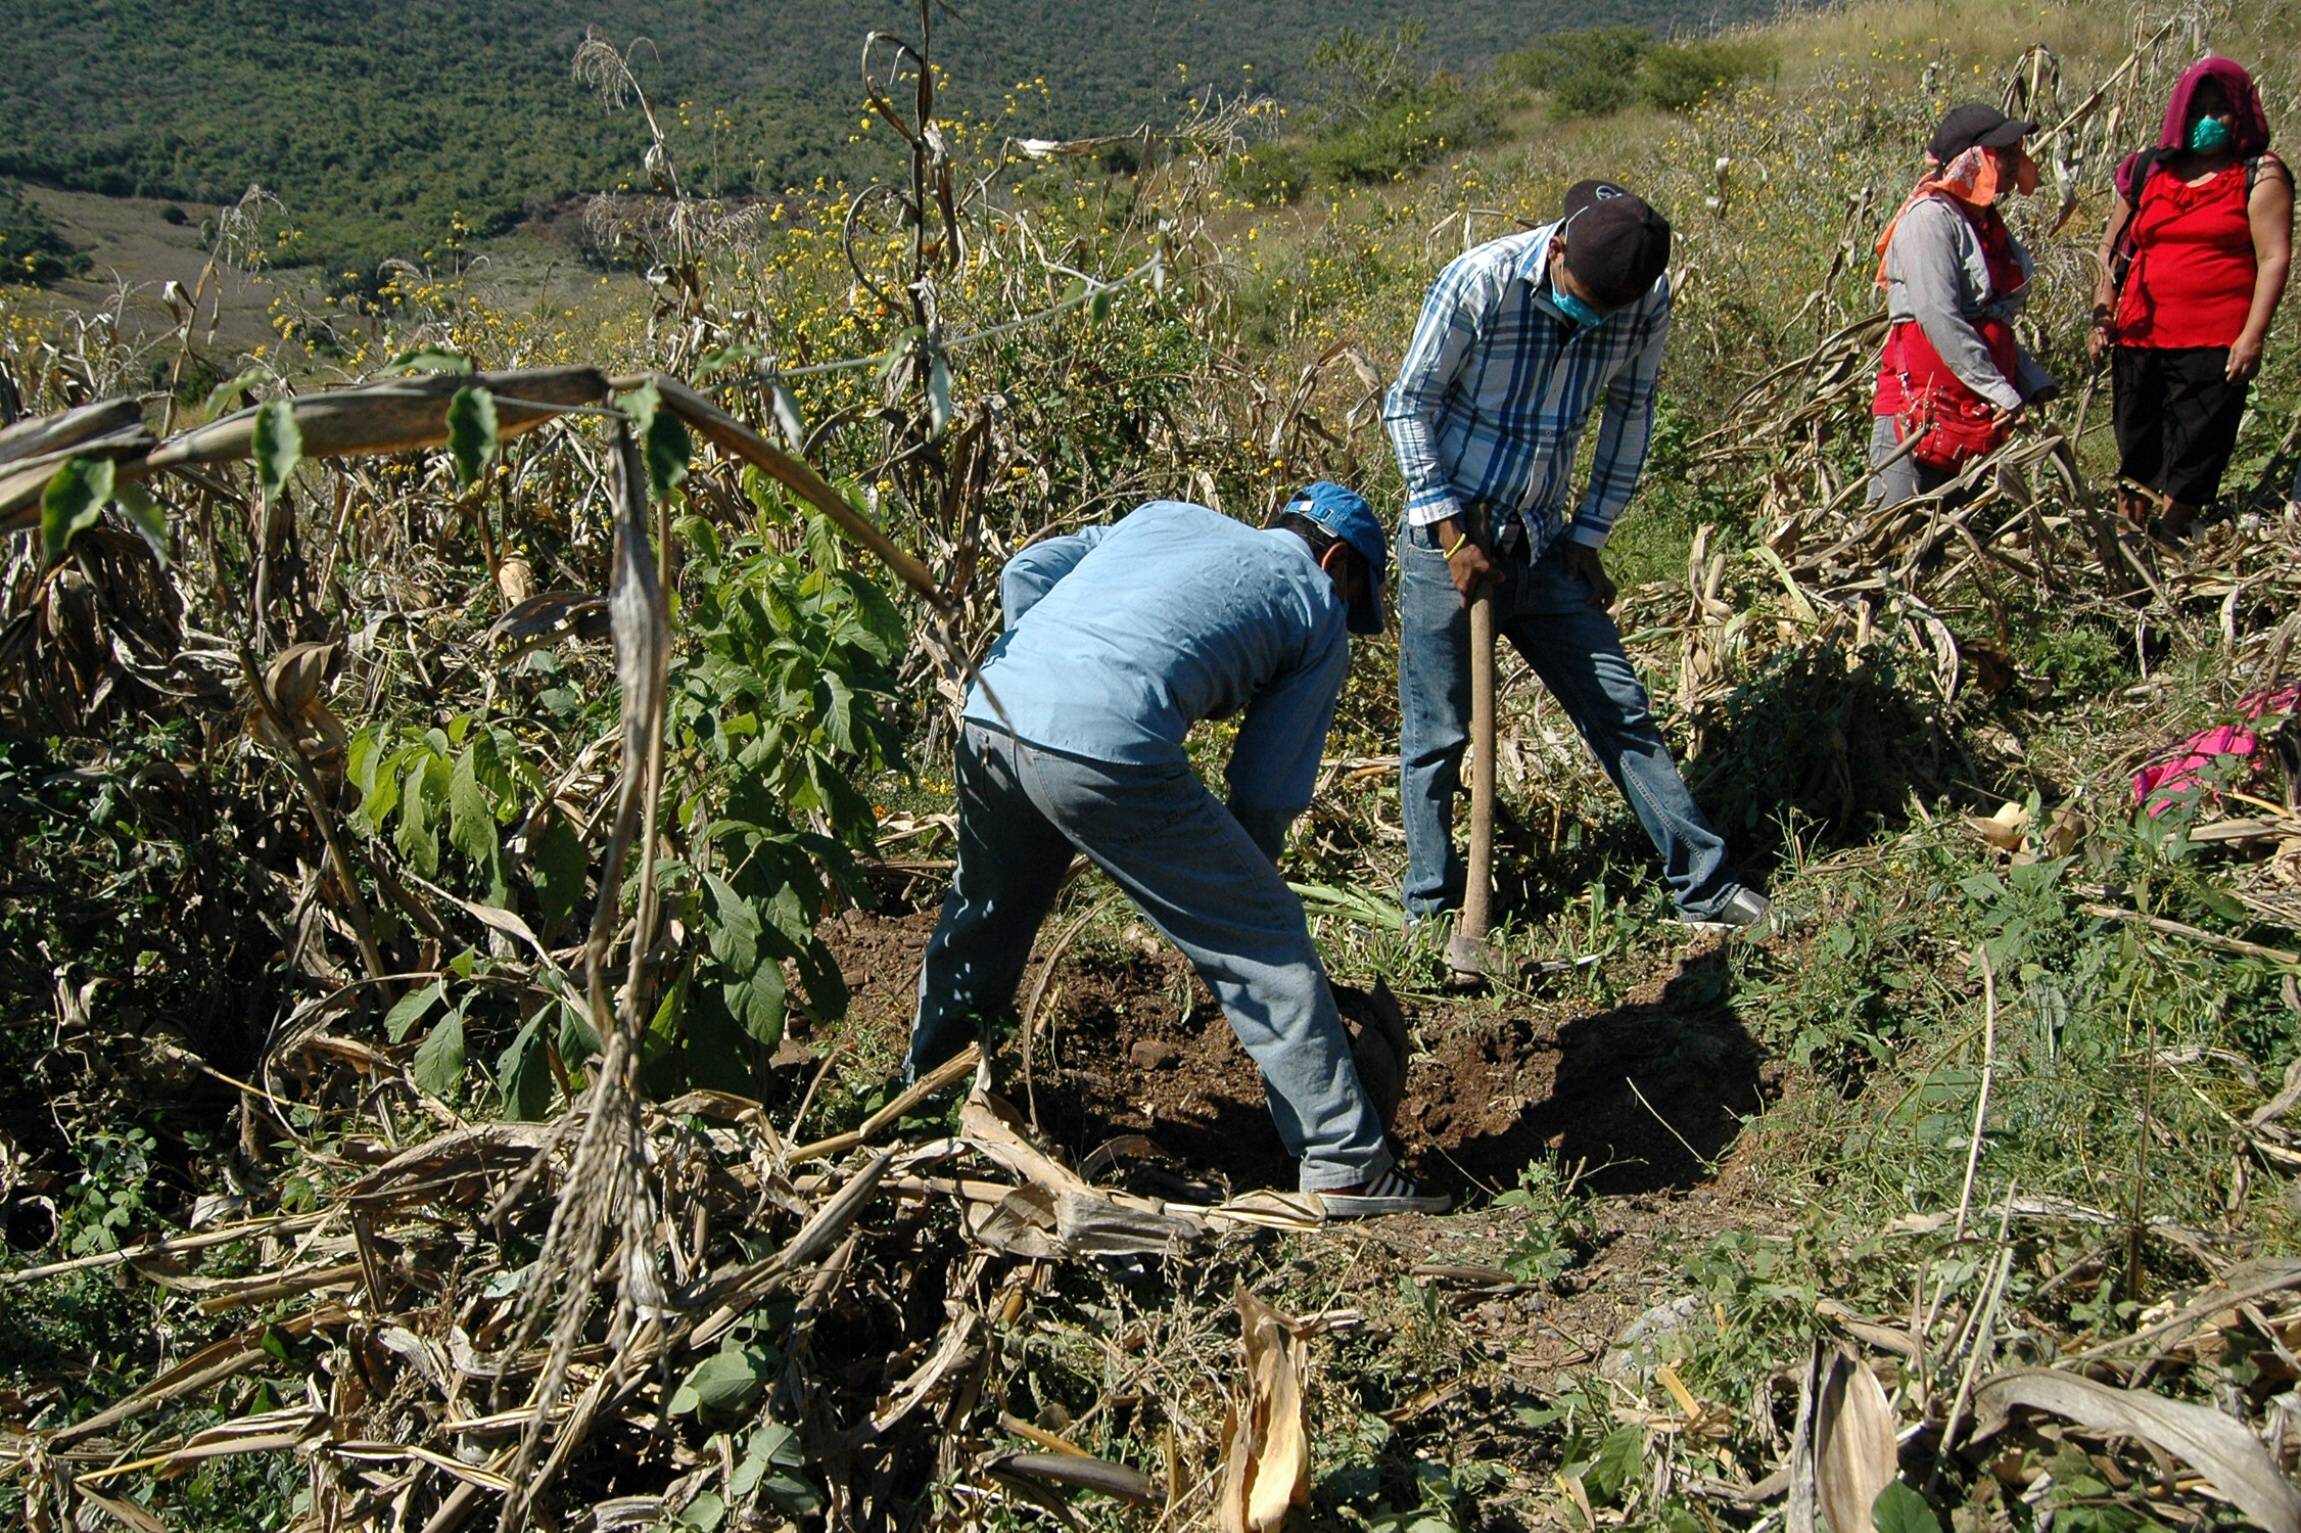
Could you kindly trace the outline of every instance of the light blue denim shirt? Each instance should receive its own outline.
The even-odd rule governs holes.
[[[987,656],[965,706],[965,718],[1049,750],[1120,764],[1187,764],[1184,737],[1197,721],[1244,712],[1226,774],[1230,808],[1260,847],[1275,860],[1290,822],[1308,805],[1348,659],[1345,604],[1300,537],[1286,530],[1256,529],[1192,503],[1157,500],[1112,524],[1037,543],[1010,559],[1001,578],[1006,630]]]

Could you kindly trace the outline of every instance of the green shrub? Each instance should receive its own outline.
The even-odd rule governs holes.
[[[1223,180],[1229,191],[1258,206],[1289,205],[1299,200],[1317,178],[1318,171],[1305,145],[1296,139],[1265,143],[1227,162]]]
[[[2098,697],[2131,682],[2135,669],[2132,653],[2123,636],[2101,623],[2080,620],[2063,626],[2043,624],[2030,635],[2019,658],[2052,693],[2077,698]]]
[[[1448,152],[1472,145],[1492,136],[1495,115],[1491,102],[1464,90],[1459,84],[1443,78],[1361,124],[1312,144],[1309,157],[1323,179],[1334,184],[1370,183],[1392,180]]]
[[[1745,40],[1709,39],[1680,44],[1665,44],[1654,47],[1644,55],[1637,80],[1638,96],[1648,104],[1665,111],[1684,112],[1693,109],[1711,94],[1763,74],[1774,61],[1762,44]]]
[[[1556,94],[1581,77],[1612,77],[1621,82],[1625,93],[1642,57],[1654,44],[1649,32],[1639,26],[1612,26],[1552,34],[1497,59],[1496,79],[1522,88]],[[1595,87],[1586,83],[1574,87],[1586,91]]]
[[[1506,83],[1545,93],[1549,98],[1549,115],[1554,120],[1607,115],[1631,103],[1641,59],[1655,44],[1642,26],[1614,26],[1553,34],[1498,60],[1497,78]]]
[[[1628,105],[1632,99],[1633,77],[1591,64],[1568,75],[1550,93],[1549,116],[1556,121],[1610,115]]]

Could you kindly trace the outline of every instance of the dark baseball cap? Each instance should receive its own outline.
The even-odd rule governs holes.
[[[1967,103],[1953,107],[1945,114],[1929,145],[1929,153],[1939,163],[1946,164],[1976,144],[1995,148],[2013,146],[2038,128],[2035,122],[2008,118],[2002,111],[1982,103]]]
[[[1668,264],[1671,242],[1671,224],[1640,197],[1614,182],[1586,179],[1569,188],[1565,198],[1566,236],[1565,264],[1576,280],[1604,307],[1617,308],[1633,303],[1654,286]]]

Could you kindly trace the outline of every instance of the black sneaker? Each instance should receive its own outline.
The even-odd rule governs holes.
[[[1451,1197],[1443,1193],[1422,1193],[1415,1182],[1394,1167],[1358,1186],[1315,1193],[1326,1219],[1370,1218],[1405,1213],[1443,1214],[1452,1207]]]

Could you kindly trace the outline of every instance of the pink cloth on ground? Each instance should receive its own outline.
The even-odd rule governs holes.
[[[2202,772],[2222,755],[2250,759],[2259,752],[2259,737],[2241,724],[2229,724],[2196,733],[2138,771],[2134,777],[2133,792],[2136,804],[2146,805],[2148,814],[2154,818],[2170,807],[2179,793],[2202,782]],[[2268,712],[2291,713],[2301,704],[2301,687],[2287,687],[2272,691],[2257,692],[2240,701],[2239,710],[2245,721],[2255,721]]]

